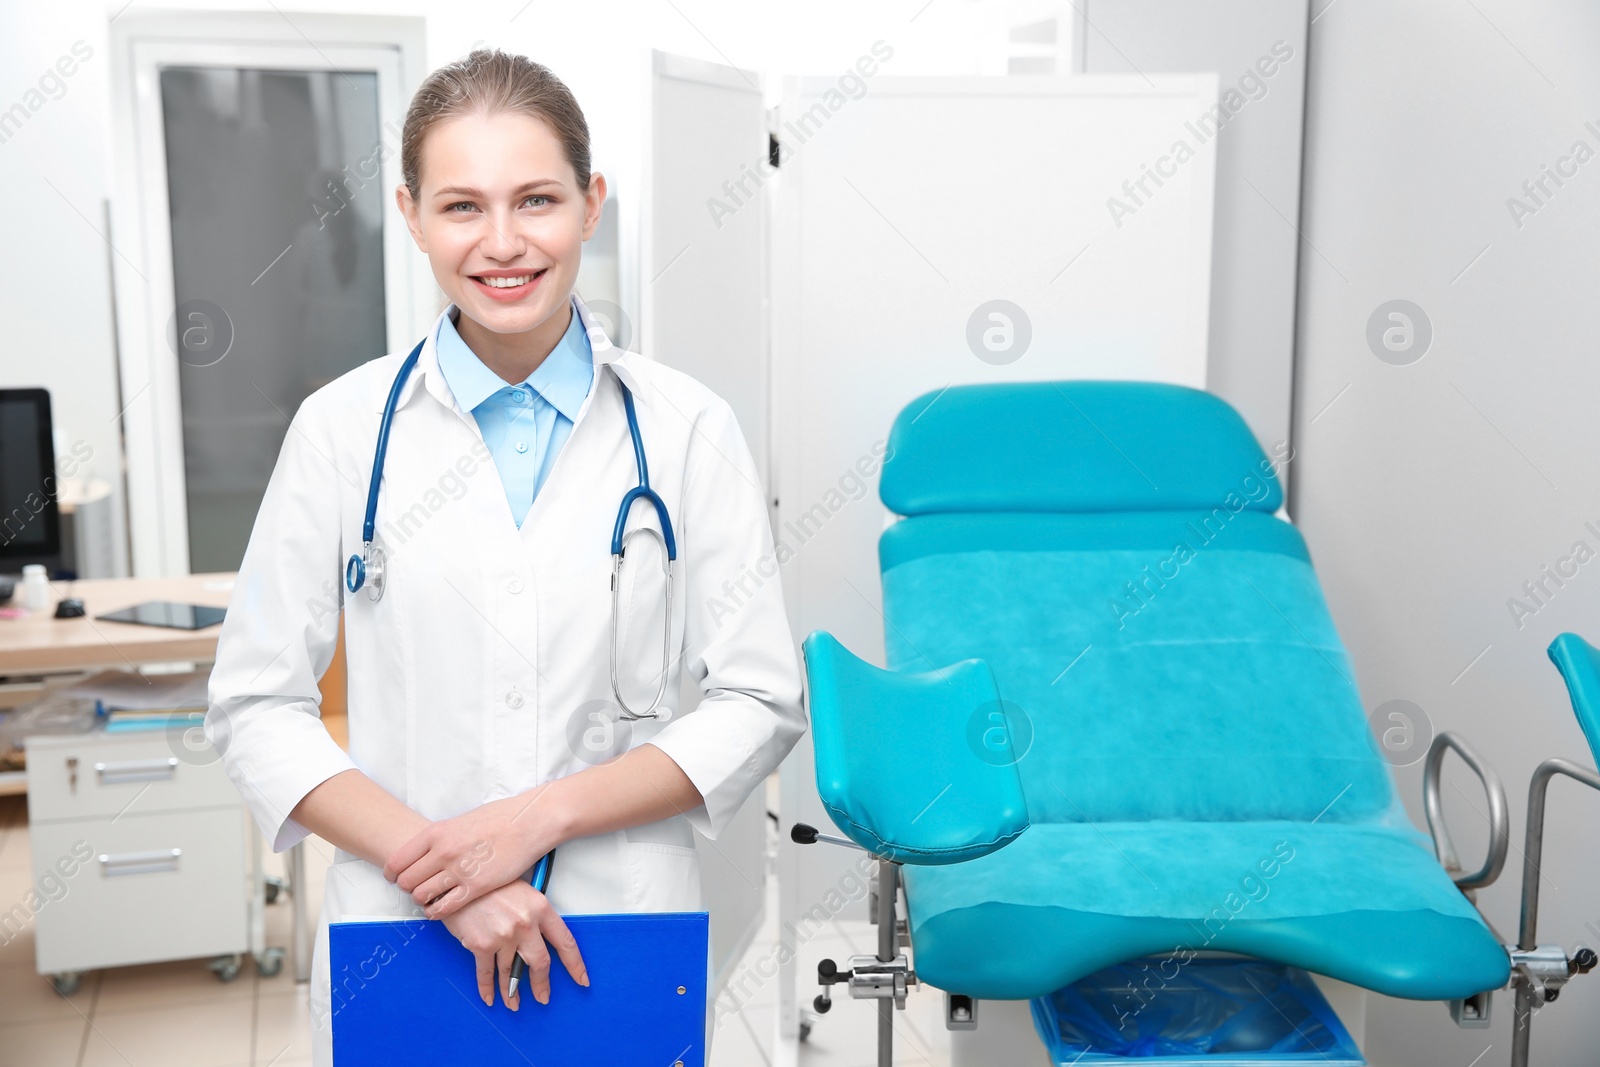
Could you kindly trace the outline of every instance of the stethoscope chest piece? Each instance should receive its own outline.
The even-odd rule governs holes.
[[[347,590],[353,594],[363,588],[367,589],[369,600],[376,602],[382,599],[385,587],[386,569],[386,557],[381,545],[366,541],[361,553],[352,555],[347,562],[345,577]]]

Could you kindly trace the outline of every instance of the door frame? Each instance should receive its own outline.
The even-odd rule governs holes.
[[[424,19],[410,18],[237,12],[130,12],[112,24],[113,152],[113,269],[132,573],[141,578],[189,573],[188,521],[178,359],[165,337],[176,304],[164,129],[159,80],[161,68],[172,65],[272,69],[373,71],[378,77],[382,187],[390,190],[401,182],[399,142],[405,107],[425,71]],[[385,209],[383,228],[387,348],[395,351],[427,329],[438,301],[437,287],[402,226],[392,224]]]

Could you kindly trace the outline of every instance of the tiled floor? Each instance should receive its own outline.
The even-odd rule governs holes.
[[[34,969],[34,936],[30,927],[0,946],[0,1067],[306,1067],[309,1063],[309,1020],[306,986],[294,983],[288,963],[276,978],[259,978],[249,964],[231,984],[218,981],[203,960],[120,968],[87,974],[75,995],[62,998]],[[837,997],[834,1010],[816,1020],[808,1042],[781,1048],[776,1037],[777,979],[761,982],[735,1011],[719,1016],[712,1046],[712,1067],[868,1067],[876,1063],[876,1014],[874,1006]],[[949,1062],[947,1034],[938,1023],[939,993],[924,991],[912,994],[908,1011],[896,1013],[896,1063],[942,1067]],[[21,901],[31,883],[26,808],[21,798],[0,798],[0,901]],[[865,922],[839,921],[800,947],[800,999],[808,1005],[814,993],[815,962],[826,955],[838,959],[874,949],[876,928]],[[323,875],[333,850],[316,840],[308,856],[308,900],[313,916],[320,902]],[[770,877],[766,927],[750,948],[747,964],[774,953],[777,889]],[[268,908],[268,944],[289,944],[289,908]]]

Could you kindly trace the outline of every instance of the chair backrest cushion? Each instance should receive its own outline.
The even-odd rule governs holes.
[[[1394,805],[1393,782],[1366,722],[1354,677],[1298,531],[1271,514],[1281,496],[1272,468],[1237,415],[1221,401],[1190,389],[1134,383],[1039,383],[954,389],[901,415],[881,491],[886,504],[903,516],[880,539],[889,668],[924,671],[976,656],[988,661],[1007,709],[1031,821],[1316,819],[1346,821],[1382,815]],[[957,448],[944,435],[961,424],[985,440]],[[958,468],[941,488],[928,455]],[[1081,426],[1039,428],[1034,422],[1076,419]]]

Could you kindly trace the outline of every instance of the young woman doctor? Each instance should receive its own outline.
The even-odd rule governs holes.
[[[728,404],[684,374],[611,346],[573,290],[582,248],[599,221],[607,184],[591,171],[587,123],[564,83],[522,56],[480,51],[429,76],[404,119],[399,210],[450,303],[423,341],[415,368],[395,399],[373,537],[386,556],[380,596],[344,590],[346,560],[359,554],[380,421],[405,352],[374,359],[308,396],[294,417],[256,520],[220,637],[205,729],[275,852],[315,833],[335,846],[313,955],[313,1062],[332,1063],[327,923],[352,915],[439,917],[475,956],[480,997],[520,1005],[508,971],[520,953],[536,1000],[547,1002],[552,954],[581,983],[585,966],[560,913],[703,910],[692,826],[713,839],[804,732],[799,670],[777,576],[754,577],[775,552],[758,473]],[[660,548],[650,536],[631,537],[618,600],[620,688],[629,707],[644,711],[661,675],[663,603],[670,604],[669,664],[660,715],[631,720],[617,710],[611,677],[612,537],[620,501],[641,481],[622,388],[631,393],[651,485],[667,506],[678,550],[669,602]],[[349,669],[349,754],[320,724],[318,681],[334,653],[342,613]],[[559,845],[547,894],[529,886],[529,868]],[[629,509],[627,529],[661,529],[656,509],[643,499]],[[686,669],[704,694],[691,711],[675,700]]]

